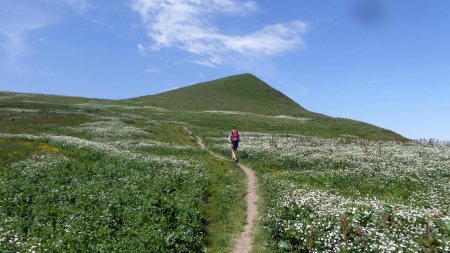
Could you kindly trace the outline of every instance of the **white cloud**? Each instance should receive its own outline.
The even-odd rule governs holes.
[[[194,63],[204,66],[213,68],[217,66],[214,62],[208,59],[209,60],[194,60]]]
[[[236,53],[247,56],[270,56],[280,54],[297,48],[303,45],[301,35],[305,34],[308,28],[307,23],[300,21],[265,26],[260,30],[249,34],[239,35],[229,35],[221,33],[212,22],[215,15],[247,15],[260,9],[255,1],[246,0],[132,0],[131,8],[139,14],[153,43],[148,45],[138,44],[138,51],[145,55],[149,51],[172,47],[197,55],[201,58],[194,61],[205,66],[215,66],[224,64],[224,58],[231,53]]]

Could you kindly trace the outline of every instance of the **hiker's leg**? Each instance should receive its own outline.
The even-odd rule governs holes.
[[[232,149],[232,160],[236,160],[236,156],[235,149]]]

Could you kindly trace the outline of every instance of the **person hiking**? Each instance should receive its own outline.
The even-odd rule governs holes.
[[[236,163],[238,162],[238,160],[236,156],[236,151],[239,145],[240,139],[240,138],[239,134],[237,130],[233,129],[231,133],[228,138],[228,142],[229,141],[231,145],[232,157],[232,161]]]

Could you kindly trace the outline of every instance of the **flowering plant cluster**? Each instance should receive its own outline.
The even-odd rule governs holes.
[[[240,156],[257,170],[262,191],[266,197],[267,207],[266,214],[263,218],[267,233],[274,248],[280,251],[319,252],[349,251],[354,252],[414,252],[427,251],[448,252],[450,248],[450,146],[433,143],[401,142],[380,142],[349,138],[331,139],[293,135],[275,135],[259,133],[241,133]],[[220,143],[220,138],[209,138],[216,150],[224,152],[228,147]]]
[[[205,211],[208,177],[202,162],[185,156],[183,152],[190,147],[159,142],[150,139],[150,134],[143,130],[125,123],[119,118],[112,117],[109,121],[104,118],[100,121],[64,128],[69,135],[43,134],[39,135],[19,134],[0,134],[0,144],[10,162],[0,161],[0,251],[11,252],[65,252],[69,251],[88,252],[202,252],[206,246],[206,237]],[[147,152],[149,147],[161,153]]]

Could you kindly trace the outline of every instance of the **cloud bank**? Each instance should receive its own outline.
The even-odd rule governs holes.
[[[261,30],[241,35],[228,35],[220,32],[218,28],[212,23],[214,17],[219,15],[236,16],[245,16],[255,12],[260,8],[255,1],[233,0],[132,0],[131,9],[139,14],[149,37],[153,43],[149,44],[138,44],[138,50],[143,54],[166,48],[177,48],[195,55],[199,58],[194,61],[198,64],[212,67],[224,64],[224,58],[230,54],[238,54],[253,57],[260,57],[278,55],[298,48],[304,44],[302,37],[308,30],[308,24],[298,20],[288,23],[266,25]]]

